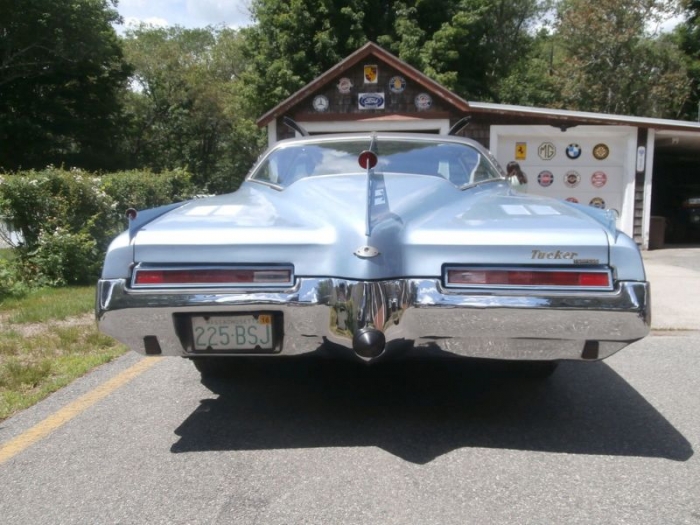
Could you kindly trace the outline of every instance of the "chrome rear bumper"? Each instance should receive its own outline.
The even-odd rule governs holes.
[[[332,278],[320,279],[300,278],[292,289],[276,292],[216,290],[176,291],[135,291],[127,288],[125,279],[99,280],[97,290],[96,315],[100,330],[140,353],[146,353],[144,338],[155,339],[162,354],[188,357],[205,354],[191,352],[176,325],[176,319],[189,314],[211,314],[265,311],[281,312],[283,316],[283,346],[278,355],[294,355],[315,352],[327,341],[351,350],[353,334],[364,328],[376,328],[385,334],[388,354],[405,343],[413,343],[414,352],[512,360],[603,359],[648,334],[650,326],[649,284],[645,282],[621,282],[611,292],[485,291],[446,289],[435,279],[404,279],[375,282],[363,282]],[[338,355],[345,353],[336,347]]]

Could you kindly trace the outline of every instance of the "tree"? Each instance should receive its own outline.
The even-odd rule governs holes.
[[[676,28],[676,36],[678,44],[685,55],[689,78],[690,86],[690,93],[681,110],[681,117],[690,120],[695,120],[700,122],[700,0],[683,0],[683,8],[685,15],[685,19],[683,23]]]
[[[127,33],[124,43],[126,57],[133,68],[132,88],[126,95],[126,105],[129,124],[126,148],[132,167],[148,167],[156,171],[186,167],[192,172],[194,182],[210,191],[221,192],[234,190],[259,153],[262,135],[253,123],[255,115],[250,113],[240,92],[241,56],[241,35],[234,30],[222,28],[186,29],[181,27],[159,28],[143,26]]]
[[[464,97],[485,100],[500,101],[500,81],[511,73],[516,66],[529,52],[534,40],[533,27],[549,7],[549,3],[535,0],[496,1],[488,0],[463,0],[449,13],[449,19],[440,26],[425,43],[421,54],[423,70],[429,75]]]
[[[40,167],[53,163],[96,169],[110,168],[117,161],[114,156],[120,111],[119,94],[130,71],[123,60],[120,42],[111,24],[120,20],[114,7],[117,0],[0,0],[0,123],[0,168],[7,170]]]
[[[516,64],[532,38],[531,28],[550,2],[538,0],[353,0],[346,2],[331,0],[252,0],[251,11],[258,24],[246,30],[247,61],[250,66],[246,73],[246,84],[257,97],[259,114],[277,104],[368,41],[374,41],[406,61],[465,97],[498,99],[498,80]]]
[[[561,89],[553,70],[554,64],[564,60],[561,56],[563,50],[557,46],[555,37],[550,32],[548,28],[543,27],[537,33],[528,51],[524,52],[522,59],[515,64],[510,73],[498,81],[498,100],[503,103],[545,107],[563,107]]]
[[[687,94],[688,82],[683,59],[678,49],[668,37],[652,34],[646,28],[672,8],[672,2],[665,0],[564,0],[559,4],[556,28],[556,43],[561,49],[558,61],[553,64],[553,72],[561,94],[561,105],[568,108],[599,112],[658,117],[675,117]]]

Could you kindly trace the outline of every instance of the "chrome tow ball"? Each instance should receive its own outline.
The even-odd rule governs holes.
[[[363,328],[355,333],[353,339],[353,351],[360,357],[367,359],[375,358],[379,356],[384,352],[386,341],[384,334],[379,330],[372,328]]]

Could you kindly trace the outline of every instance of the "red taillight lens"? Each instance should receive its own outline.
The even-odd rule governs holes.
[[[447,273],[447,285],[477,286],[481,285],[486,286],[492,285],[499,286],[540,286],[563,287],[610,287],[610,277],[609,272],[551,271],[508,270],[492,269],[449,269]]]
[[[292,278],[291,269],[151,269],[136,269],[133,285],[139,286],[170,285],[226,285],[249,284],[269,284],[278,285],[290,283]]]

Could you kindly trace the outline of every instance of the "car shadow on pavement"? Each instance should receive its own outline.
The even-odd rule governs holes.
[[[543,381],[525,380],[501,364],[467,360],[396,362],[370,367],[349,363],[304,358],[262,363],[243,363],[230,379],[202,381],[218,398],[205,400],[174,432],[180,437],[170,450],[175,453],[217,450],[258,450],[327,447],[379,447],[409,462],[424,464],[453,450],[466,447],[481,447],[579,454],[637,456],[686,461],[694,454],[691,445],[669,422],[619,375],[604,363],[562,363],[552,377]]]

